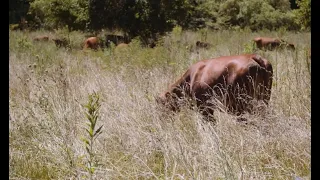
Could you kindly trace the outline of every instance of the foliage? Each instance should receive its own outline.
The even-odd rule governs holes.
[[[151,0],[141,1],[111,1],[91,0],[89,6],[90,28],[97,30],[97,29],[106,28],[110,30],[120,29],[131,36],[131,37],[140,36],[144,38],[154,38],[157,33],[161,34],[167,31],[170,31],[174,25],[180,25],[184,27],[187,27],[190,16],[190,12],[192,9],[192,5],[190,1],[180,0],[169,1],[167,0],[155,1]]]
[[[240,6],[239,1],[235,0],[227,0],[226,2],[220,5],[219,11],[219,15],[220,23],[223,23],[224,26],[228,26],[239,25],[237,15],[239,14],[240,10]]]
[[[294,21],[294,16],[291,11],[285,11],[289,9],[289,4],[284,3],[282,4],[278,2],[282,2],[277,0],[278,4],[277,8],[274,7],[276,3],[270,3],[274,1],[254,0],[241,0],[243,1],[228,0],[220,6],[219,15],[219,21],[220,25],[229,28],[233,26],[239,26],[242,28],[248,27],[253,30],[258,30],[265,29],[272,30],[277,29],[281,27],[284,27],[291,30],[297,29],[297,25]]]
[[[270,4],[274,9],[279,10],[282,12],[286,12],[290,10],[290,1],[286,0],[268,0],[268,4]]]
[[[24,17],[27,13],[30,5],[29,4],[29,0],[9,0],[9,24],[11,24],[18,23],[22,17]]]
[[[32,43],[25,37],[20,38],[22,39],[18,39],[17,43],[18,47],[17,48],[25,50],[28,49],[26,50],[31,50],[29,49],[33,46]]]
[[[256,43],[255,43],[251,41],[249,42],[248,42],[243,45],[244,47],[243,53],[248,54],[255,53],[256,49],[257,51]]]
[[[45,27],[55,28],[62,27],[67,25],[70,30],[85,29],[88,19],[88,14],[87,10],[88,6],[88,2],[85,0],[34,0],[30,5],[29,15],[33,17],[32,19],[34,23],[38,25],[38,27]]]
[[[310,29],[311,21],[311,0],[297,0],[297,4],[299,8],[299,9],[294,10],[294,12],[296,16],[296,22],[300,25],[302,29]]]
[[[264,29],[271,30],[281,28],[292,30],[306,29],[310,28],[310,24],[311,0],[228,0],[224,1],[220,0],[161,0],[157,1],[153,0],[89,0],[29,0],[16,0],[10,1],[9,14],[9,23],[17,23],[21,17],[27,16],[28,20],[33,27],[38,28],[57,28],[67,26],[69,30],[90,30],[97,31],[102,29],[113,30],[119,30],[133,38],[139,36],[143,42],[149,39],[158,39],[158,35],[162,35],[171,31],[174,26],[181,26],[184,30],[189,29],[193,30],[205,28],[216,29],[220,29],[249,28],[254,31]]]

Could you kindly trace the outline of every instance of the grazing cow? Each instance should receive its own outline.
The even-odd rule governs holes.
[[[112,35],[106,35],[106,47],[110,47],[110,43],[113,42],[116,46],[121,43],[126,43],[126,44],[130,43],[130,40],[128,36]]]
[[[56,47],[68,47],[69,45],[69,43],[67,39],[65,38],[55,38],[51,39],[55,42]]]
[[[278,48],[289,48],[287,49],[295,50],[295,48],[294,44],[286,42],[285,40],[276,38],[262,37],[256,37],[258,38],[254,38],[253,40],[256,44],[257,47],[262,50],[274,50]]]
[[[213,114],[213,109],[219,101],[227,107],[228,112],[238,115],[246,111],[251,113],[252,104],[247,103],[254,99],[261,100],[267,105],[270,99],[273,71],[272,66],[269,61],[256,54],[242,54],[244,55],[224,56],[207,60],[203,60],[191,65],[181,78],[169,87],[169,89],[156,98],[157,103],[161,104],[173,111],[178,111],[182,98],[186,97],[194,100],[200,111],[205,117]]]
[[[121,43],[117,45],[116,48],[122,48],[130,46],[129,45],[125,43]]]
[[[211,48],[212,46],[210,43],[198,41],[196,43],[196,48],[198,49],[202,48],[207,49]]]
[[[84,49],[90,48],[94,50],[98,50],[99,46],[99,39],[96,37],[90,37],[84,41],[84,46],[83,50]]]
[[[115,54],[120,53],[124,50],[130,45],[125,43],[121,43],[119,44],[115,47],[114,52],[117,53]]]
[[[35,41],[49,41],[49,37],[47,36],[38,36],[33,39]]]

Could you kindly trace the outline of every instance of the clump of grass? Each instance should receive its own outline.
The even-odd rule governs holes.
[[[252,41],[250,41],[244,44],[244,46],[243,53],[247,53],[248,54],[256,52],[257,48],[255,43]]]
[[[23,36],[19,39],[18,38],[17,45],[18,45],[17,48],[19,49],[26,50],[30,50],[32,48],[32,44],[28,39],[27,37]]]
[[[278,37],[282,37],[286,34],[287,30],[287,28],[286,27],[283,27],[279,28],[277,32],[278,36]]]

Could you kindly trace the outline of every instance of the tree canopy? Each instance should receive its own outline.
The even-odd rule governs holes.
[[[254,30],[268,29],[273,30],[280,28],[284,28],[290,30],[306,30],[310,29],[311,19],[311,0],[211,0],[9,0],[9,24],[18,23],[21,18],[27,18],[30,24],[37,28],[57,28],[67,26],[69,30],[96,30],[107,29],[112,30],[117,29],[121,30],[131,36],[137,36],[152,37],[157,33],[161,34],[171,30],[175,26],[179,26],[185,29],[198,29],[206,27],[214,29],[247,28]]]

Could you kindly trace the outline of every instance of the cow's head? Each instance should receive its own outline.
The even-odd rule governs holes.
[[[176,97],[169,92],[165,92],[161,94],[157,97],[155,99],[158,105],[159,105],[166,108],[167,109],[171,110],[172,111],[177,111],[179,109],[178,106],[177,101],[176,103],[176,98],[173,97]]]

